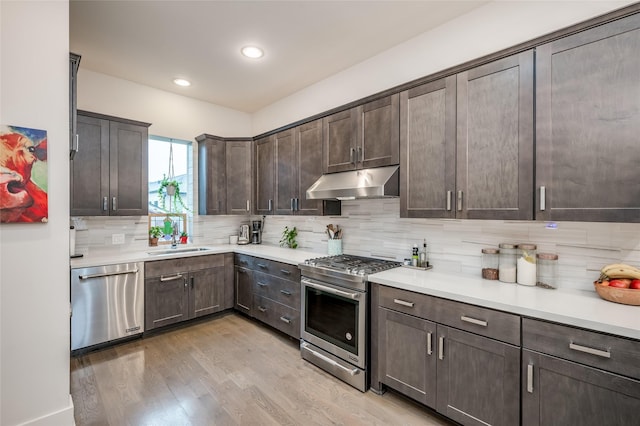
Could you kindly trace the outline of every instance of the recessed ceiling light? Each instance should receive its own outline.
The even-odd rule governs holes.
[[[191,85],[191,83],[187,80],[179,78],[177,78],[172,81],[175,83],[175,84],[183,87],[187,87]]]
[[[250,58],[255,59],[262,57],[264,54],[263,50],[255,46],[246,46],[241,49],[241,53],[246,57]]]

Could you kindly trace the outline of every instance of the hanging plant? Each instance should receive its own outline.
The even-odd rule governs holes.
[[[180,194],[180,189],[179,182],[174,179],[170,179],[164,174],[159,186],[158,190],[158,199],[162,209],[167,210],[166,205],[166,200],[168,196],[170,201],[168,211],[172,212],[174,208],[178,212],[182,209],[189,211],[190,210],[185,204]],[[171,199],[173,199],[174,203],[171,203]]]

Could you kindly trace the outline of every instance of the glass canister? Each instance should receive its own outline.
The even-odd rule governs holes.
[[[489,280],[497,280],[498,278],[499,256],[500,250],[495,248],[482,248],[482,278]]]
[[[501,243],[499,246],[499,280],[506,283],[516,283],[516,258],[517,246],[513,244]]]
[[[517,283],[522,285],[531,286],[536,286],[536,276],[537,272],[536,263],[536,254],[537,246],[534,244],[519,244],[517,247]]]
[[[540,287],[553,289],[557,288],[556,281],[556,275],[558,256],[557,254],[549,253],[537,253],[537,278],[536,285]]]

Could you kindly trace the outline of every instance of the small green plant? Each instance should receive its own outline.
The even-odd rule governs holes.
[[[166,210],[166,196],[173,197],[175,201],[175,205],[173,206],[172,211],[174,209],[178,212],[183,209],[186,211],[191,211],[185,204],[180,194],[180,187],[178,181],[174,179],[170,180],[163,174],[163,178],[160,183],[160,187],[158,189],[158,198],[160,205],[162,209]],[[169,189],[168,187],[173,187]]]
[[[295,239],[296,239],[298,232],[296,226],[291,229],[285,226],[280,242],[280,246],[294,249],[298,247],[298,245]]]
[[[180,237],[188,237],[188,234],[184,231],[182,231],[180,235]]]
[[[151,238],[158,238],[162,236],[163,235],[163,231],[161,227],[159,226],[151,226],[149,229],[149,234]]]

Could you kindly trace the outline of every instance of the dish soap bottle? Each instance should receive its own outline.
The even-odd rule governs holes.
[[[412,256],[412,266],[417,267],[418,265],[419,258],[418,245],[416,244],[413,245]]]
[[[423,246],[422,250],[419,254],[419,258],[418,265],[419,266],[423,268],[427,268],[429,265],[427,254],[427,246],[426,239],[424,239],[423,242]]]

